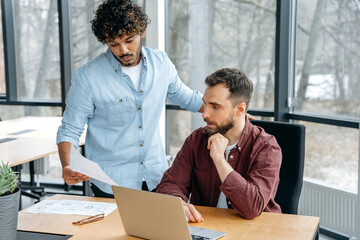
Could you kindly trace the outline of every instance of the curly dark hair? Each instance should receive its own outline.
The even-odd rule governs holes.
[[[130,0],[107,0],[101,4],[96,11],[95,17],[91,22],[92,26],[92,30],[99,42],[104,44],[109,41],[113,41],[115,38],[124,36],[125,35],[140,34],[146,30],[147,24],[151,23],[148,17],[145,13],[143,9]]]
[[[205,82],[207,86],[212,87],[219,84],[224,84],[229,89],[230,93],[229,98],[232,102],[232,105],[235,106],[241,102],[245,103],[247,109],[249,104],[253,90],[253,84],[251,80],[241,71],[235,68],[223,68],[211,74],[206,78]]]

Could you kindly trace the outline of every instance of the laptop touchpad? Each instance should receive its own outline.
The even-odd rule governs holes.
[[[204,238],[200,238],[192,237],[192,239],[217,239],[225,235],[226,233],[209,229],[198,227],[193,226],[189,225],[189,228],[191,235],[195,235]]]

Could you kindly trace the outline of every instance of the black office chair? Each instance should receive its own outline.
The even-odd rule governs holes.
[[[280,180],[275,200],[281,207],[283,213],[293,214],[297,214],[298,210],[298,206],[303,180],[305,145],[305,126],[300,124],[257,120],[251,120],[252,124],[262,127],[267,132],[275,137],[282,150],[283,157],[280,172]]]

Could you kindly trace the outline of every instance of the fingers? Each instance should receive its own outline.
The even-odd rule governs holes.
[[[209,150],[211,149],[211,145],[215,142],[219,141],[218,140],[222,135],[219,133],[217,133],[209,137],[208,142],[207,149]]]
[[[248,119],[252,120],[256,120],[256,117],[252,116],[251,114],[247,113]]]
[[[188,221],[189,222],[196,222],[196,221],[189,208],[189,206],[184,206],[185,214]]]
[[[210,150],[212,141],[212,135],[208,140],[207,149]]]
[[[204,221],[204,220],[201,215],[192,204],[184,203],[184,209],[187,220],[187,221],[194,222],[200,222]]]
[[[211,145],[214,144],[221,145],[219,144],[227,146],[228,143],[228,139],[219,133],[217,133],[215,134],[210,137],[209,136],[208,143],[208,149],[210,149]]]
[[[64,180],[67,184],[71,185],[75,184],[79,182],[90,180],[90,177],[86,176],[88,175],[80,174],[82,173],[72,171],[69,166],[65,166],[63,169],[63,173],[62,176]]]
[[[194,220],[197,222],[202,222],[203,220],[202,216],[201,215],[195,208],[192,204],[189,204],[189,209],[192,215]]]
[[[65,182],[69,185],[73,185],[80,182],[90,180],[90,178],[88,176],[84,175],[80,177],[70,177],[63,174],[63,178]]]
[[[228,143],[228,139],[222,135],[218,133],[213,135],[208,139],[208,148],[210,151],[210,155],[214,161],[219,161],[223,159],[224,157],[225,150]]]

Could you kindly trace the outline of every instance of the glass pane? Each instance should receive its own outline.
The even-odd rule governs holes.
[[[166,152],[169,155],[176,155],[181,148],[186,138],[190,135],[192,131],[191,126],[191,112],[182,110],[166,110],[166,125],[168,129],[167,134],[167,139],[166,143],[167,147]]]
[[[1,5],[0,8],[0,96],[4,94],[6,94],[5,76],[4,56],[4,53],[3,34],[2,27],[3,29],[2,22],[2,16]]]
[[[358,49],[360,49],[360,26],[359,22],[360,12],[360,5],[355,1],[344,1],[340,0],[328,1],[321,0],[317,1],[311,1],[299,0],[298,5],[296,69],[295,91],[296,101],[295,112],[312,113],[330,116],[352,118],[357,120],[360,113],[360,76],[358,73],[358,65],[360,58]]]
[[[167,53],[175,65],[181,79],[191,88],[204,92],[206,87],[204,81],[207,75],[221,68],[228,67],[235,67],[241,69],[254,82],[254,93],[249,108],[274,109],[274,81],[275,29],[276,21],[275,17],[276,9],[276,0],[261,0],[249,2],[230,0],[219,1],[211,0],[194,0],[182,1],[168,1],[168,24],[166,42]],[[181,111],[168,111],[167,115],[171,122],[167,121],[167,132],[171,132],[171,140],[167,150],[172,154],[179,148],[187,135],[197,128],[204,125],[203,120],[200,113],[185,113]]]
[[[182,80],[192,88],[204,91],[205,87],[204,80],[207,75],[223,67],[235,67],[244,71],[254,83],[254,93],[250,108],[258,108],[273,109],[274,79],[275,16],[276,8],[276,0],[253,1],[252,3],[230,0],[220,1],[194,0],[192,1],[169,1],[168,15],[169,19],[169,26],[167,30],[167,52],[177,69]]]
[[[17,56],[16,60],[17,64],[17,91],[19,100],[56,100],[60,101],[61,97],[60,78],[59,34],[58,23],[58,18],[57,1],[49,0],[36,0],[32,1],[18,0],[13,3],[15,3],[15,23]]]
[[[298,122],[306,126],[305,163],[305,167],[304,176],[319,180],[325,183],[346,189],[356,192],[357,190],[358,168],[358,154],[359,130],[350,128],[340,127],[314,123],[304,122]]]
[[[72,38],[73,45],[72,58],[73,70],[75,70],[104,51],[108,48],[107,47],[98,42],[91,29],[91,25],[90,21],[94,18],[95,14],[94,13],[97,8],[102,2],[102,0],[89,0],[85,1],[81,0],[71,0],[72,32]]]

